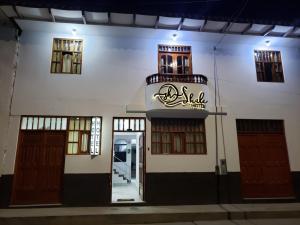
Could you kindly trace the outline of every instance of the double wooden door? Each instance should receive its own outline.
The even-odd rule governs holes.
[[[288,157],[284,133],[240,133],[238,136],[239,153],[240,157],[241,177],[243,197],[248,198],[270,198],[289,197],[293,196],[293,191],[290,170]]]
[[[14,178],[12,199],[11,203],[16,205],[23,204],[46,204],[61,203],[61,197],[62,181],[64,169],[64,162],[66,135],[66,131],[21,131],[19,137],[19,142],[15,170]]]

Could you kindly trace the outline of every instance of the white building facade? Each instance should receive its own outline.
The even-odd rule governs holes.
[[[1,206],[32,204],[95,205],[107,205],[115,202],[112,197],[116,145],[116,134],[120,138],[128,133],[136,136],[135,141],[123,145],[127,155],[133,150],[137,156],[134,171],[138,189],[139,201],[148,204],[192,204],[265,202],[269,199],[276,201],[299,201],[300,197],[300,145],[299,140],[300,126],[299,75],[300,41],[296,38],[245,35],[118,26],[112,26],[46,22],[29,20],[17,20],[23,31],[18,41],[0,41],[1,84],[1,185]],[[52,71],[54,40],[59,38],[65,40],[81,40],[81,70],[77,73],[65,73]],[[279,52],[283,75],[279,80],[258,81],[258,57],[256,51],[264,51],[262,58],[269,61],[263,67],[274,66],[274,53]],[[182,55],[181,48],[186,48],[190,57],[188,73],[162,72],[162,64],[179,70],[180,61],[162,62],[159,54],[163,52],[167,55]],[[92,152],[93,119],[99,119],[99,153]],[[70,140],[71,122],[87,118],[85,127],[76,129],[81,136]],[[46,118],[55,118],[57,128],[47,128]],[[41,156],[38,149],[45,151],[62,151],[52,155]],[[124,202],[137,202],[130,197]],[[34,125],[35,119],[44,123]],[[171,49],[160,50],[160,46]],[[198,133],[202,139],[196,141]],[[266,40],[270,41],[270,45],[266,46]],[[77,147],[70,147],[74,142]],[[28,183],[28,176],[33,179]]]

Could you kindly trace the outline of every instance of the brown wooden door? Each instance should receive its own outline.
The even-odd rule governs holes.
[[[61,200],[61,195],[62,179],[64,168],[64,162],[65,140],[66,135],[64,131],[21,131],[19,138],[19,144],[16,162],[13,189],[12,204],[42,204],[59,203]]]
[[[289,197],[293,196],[293,191],[291,179],[289,163],[285,141],[285,137],[283,133],[278,134],[262,133],[240,133],[238,136],[238,140],[240,160],[241,172],[242,190],[244,198],[264,198]]]

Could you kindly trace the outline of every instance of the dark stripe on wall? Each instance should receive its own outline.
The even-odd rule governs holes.
[[[295,202],[300,202],[300,172],[292,172],[295,195],[295,199],[243,199],[241,191],[241,181],[240,172],[230,172],[226,175],[221,175],[219,178],[219,189],[217,186],[217,176],[213,173],[146,173],[146,204],[155,204],[207,204],[230,203],[272,203]],[[218,198],[218,193],[219,191],[219,201]]]
[[[230,172],[226,175],[221,175],[220,178],[220,202],[223,203],[230,203],[228,204],[235,203],[240,203],[244,200],[242,198],[241,187],[241,183],[240,172]]]
[[[63,200],[63,205],[68,206],[87,206],[106,205],[110,204],[111,199],[110,182],[110,174],[64,174]]]
[[[11,195],[12,191],[13,183],[13,175],[2,175],[0,178],[0,206],[1,208],[5,208],[9,206],[10,202]]]
[[[146,176],[146,195],[145,195],[147,204],[212,204],[217,202],[217,190],[216,186],[217,182],[216,177],[214,173],[147,173]]]
[[[146,173],[146,179],[145,196],[147,205],[180,204],[217,204],[217,181],[215,173]],[[93,206],[110,205],[111,200],[110,179],[110,174],[64,174],[63,199],[63,206]],[[240,172],[233,172],[220,176],[220,186],[219,191],[220,199],[220,203],[249,203],[254,202],[258,203],[283,202],[300,202],[300,171],[298,172],[292,172],[293,182],[295,194],[295,199],[288,199],[284,200],[276,199],[270,200],[266,199],[256,200],[243,200],[240,188]],[[9,206],[12,191],[13,181],[13,175],[2,175],[0,178],[0,207],[5,208]]]
[[[296,172],[292,172],[292,177],[294,186],[294,190],[297,203],[298,202],[300,202],[300,171]]]

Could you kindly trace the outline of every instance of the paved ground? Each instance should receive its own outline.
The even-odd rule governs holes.
[[[167,206],[121,206],[99,207],[60,207],[38,208],[18,208],[0,209],[0,225],[55,225],[90,225],[127,224],[145,224],[168,225],[300,225],[300,203],[285,203],[283,204],[233,204],[211,205],[189,205]],[[179,221],[195,221],[193,222],[177,222]]]
[[[203,221],[187,222],[167,223],[159,223],[147,224],[150,225],[300,225],[300,219],[294,219],[290,218],[292,219],[263,219],[243,220],[231,220],[209,221]],[[134,224],[137,225],[146,225],[144,224]],[[128,224],[122,224],[125,225],[130,225]]]

